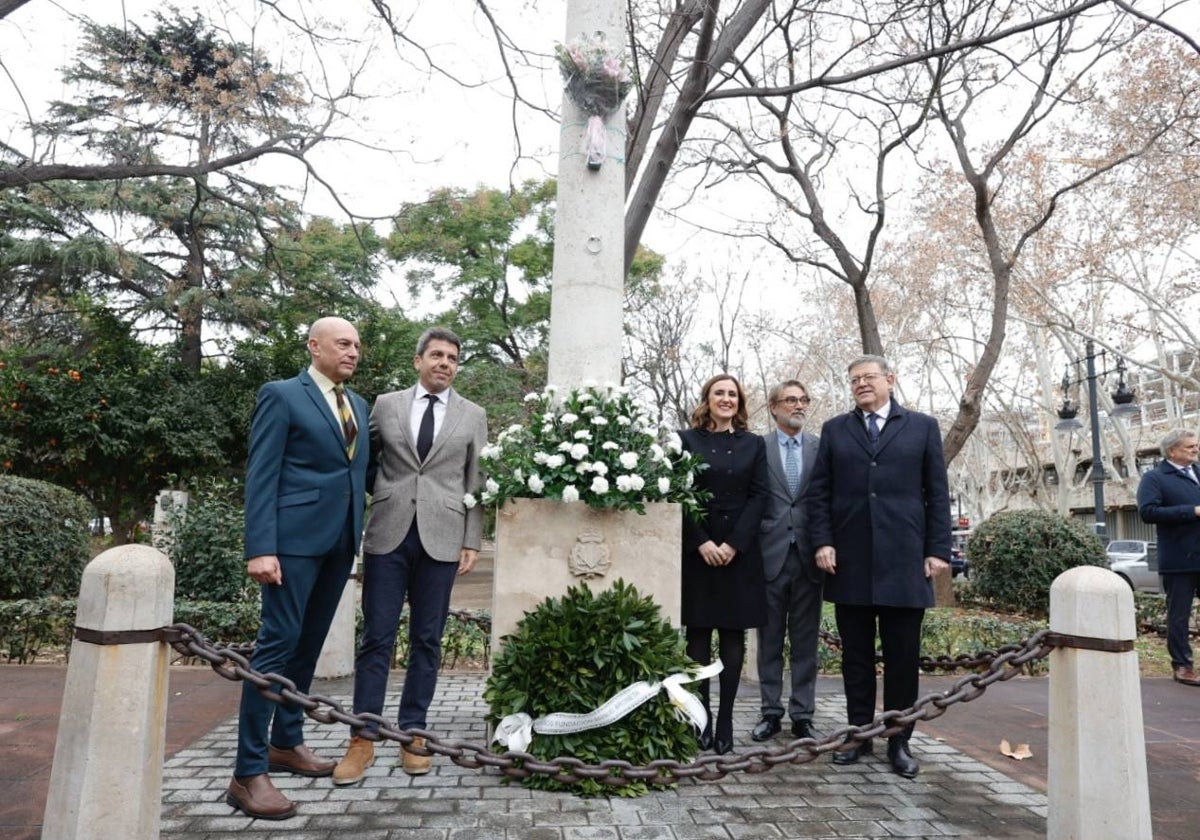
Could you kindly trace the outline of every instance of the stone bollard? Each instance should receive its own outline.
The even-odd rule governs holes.
[[[1047,840],[1087,840],[1091,838],[1120,838],[1124,840],[1149,840],[1152,836],[1138,661],[1136,651],[1116,652],[1059,646],[1050,655],[1050,683]],[[1064,572],[1052,583],[1050,599],[1050,630],[1055,633],[1107,640],[1132,640],[1136,638],[1134,602],[1130,588],[1115,574],[1104,568],[1083,565]]]
[[[42,832],[42,840],[113,840],[155,840],[159,837],[167,703],[169,648],[160,641],[76,640],[72,643]],[[77,636],[100,632],[153,631],[173,622],[174,569],[161,551],[142,545],[127,545],[106,550],[87,565],[82,578],[76,620]]]

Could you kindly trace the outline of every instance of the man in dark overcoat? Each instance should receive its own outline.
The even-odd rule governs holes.
[[[805,496],[809,533],[817,565],[825,574],[824,599],[835,604],[835,617],[842,644],[842,666],[849,724],[862,727],[873,721],[876,695],[875,640],[878,631],[884,660],[884,707],[889,710],[909,708],[918,697],[920,639],[924,610],[934,605],[932,576],[948,569],[952,550],[948,482],[939,428],[935,418],[903,407],[892,396],[896,377],[883,357],[868,355],[857,358],[847,367],[855,408],[823,424],[816,462]],[[912,726],[889,738],[888,758],[893,771],[906,778],[916,777],[919,767],[909,748]],[[833,754],[835,764],[852,764],[874,751],[870,740]]]
[[[1200,477],[1196,473],[1195,463],[1200,452],[1200,443],[1194,433],[1182,428],[1168,432],[1159,445],[1164,460],[1142,477],[1138,490],[1138,508],[1142,521],[1156,525],[1159,569],[1167,602],[1167,645],[1175,681],[1188,685],[1200,685],[1200,678],[1195,671],[1189,639],[1189,628],[1194,599],[1200,589]]]

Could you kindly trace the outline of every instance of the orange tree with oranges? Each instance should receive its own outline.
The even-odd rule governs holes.
[[[222,448],[232,434],[226,415],[207,391],[203,379],[176,362],[174,349],[138,343],[129,326],[105,310],[93,310],[80,321],[80,339],[76,345],[16,346],[0,350],[0,472],[44,480],[73,489],[90,501],[99,515],[109,517],[117,543],[131,539],[138,524],[152,513],[156,493],[168,485],[171,476],[182,472],[193,475],[221,468],[226,463]]]

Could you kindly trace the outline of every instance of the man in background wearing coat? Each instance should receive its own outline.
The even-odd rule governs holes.
[[[1195,463],[1200,452],[1200,443],[1194,433],[1183,429],[1177,429],[1168,433],[1159,444],[1163,460],[1141,479],[1138,490],[1138,507],[1142,521],[1156,524],[1159,566],[1167,603],[1167,644],[1175,681],[1188,685],[1200,685],[1200,678],[1195,671],[1189,639],[1189,628],[1194,599],[1200,589],[1200,476],[1197,476]]]
[[[293,681],[301,693],[309,690],[318,658],[357,553],[364,512],[368,451],[366,435],[359,436],[367,421],[367,402],[343,386],[359,362],[360,342],[355,326],[340,318],[321,318],[313,323],[307,343],[312,365],[293,379],[266,383],[259,392],[251,426],[245,488],[245,550],[248,574],[262,585],[261,622],[251,663],[258,672],[279,674]],[[226,796],[228,804],[253,818],[283,820],[296,814],[295,806],[273,785],[267,770],[316,777],[331,775],[335,762],[317,757],[303,742],[303,709],[291,703],[276,704],[261,695],[250,682],[242,687],[235,772]]]
[[[812,727],[815,705],[818,635],[822,605],[822,573],[816,568],[807,539],[805,507],[799,502],[809,481],[816,458],[818,438],[802,430],[810,401],[804,384],[790,379],[773,387],[768,396],[769,408],[777,428],[764,436],[768,470],[767,506],[760,526],[759,539],[767,587],[766,624],[758,630],[757,664],[759,673],[762,717],[752,731],[752,740],[762,742],[781,732],[784,636],[790,643],[790,694],[786,711],[791,721],[791,733],[796,738],[817,737]]]
[[[884,708],[890,710],[910,708],[918,698],[920,641],[924,609],[935,604],[931,577],[948,569],[952,549],[948,482],[938,423],[934,418],[905,408],[892,398],[895,379],[885,358],[865,354],[848,365],[849,380],[856,408],[823,424],[817,458],[806,496],[809,532],[818,567],[825,572],[824,599],[835,604],[836,622],[843,646],[842,667],[849,725],[866,726],[874,719],[876,691],[874,638],[878,629],[884,661]],[[888,740],[888,759],[894,773],[913,779],[920,769],[909,748],[912,725]],[[834,754],[834,764],[852,764],[873,751],[871,740]]]
[[[485,411],[450,388],[458,369],[461,340],[447,328],[430,328],[419,337],[413,362],[419,381],[407,390],[383,394],[377,399],[370,416],[372,510],[364,540],[363,633],[355,664],[354,712],[381,715],[400,616],[406,596],[409,602],[409,657],[398,713],[400,729],[425,729],[427,712],[436,688],[442,638],[454,579],[474,568],[482,536],[482,508],[464,499],[479,490],[478,458],[487,438]],[[346,785],[361,780],[374,760],[373,742],[352,731],[350,747],[332,775],[335,784]],[[419,735],[403,750],[403,769],[410,775],[428,774],[432,762]]]

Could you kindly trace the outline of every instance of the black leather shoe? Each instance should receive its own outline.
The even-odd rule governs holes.
[[[791,732],[794,738],[807,738],[820,739],[821,735],[814,729],[811,721],[805,720],[797,720],[792,722]]]
[[[731,752],[733,745],[731,740],[726,740],[718,738],[714,744],[714,752],[718,755],[723,755]]]
[[[908,738],[889,738],[888,747],[888,758],[894,772],[907,779],[915,778],[919,771],[919,764],[913,757],[909,748]]]
[[[781,731],[781,718],[776,716],[764,716],[753,729],[751,735],[753,741],[758,742],[767,740],[773,737]]]
[[[713,738],[711,721],[704,729],[697,738],[698,746],[701,751],[708,751],[712,749],[713,745]]]
[[[834,752],[832,760],[834,764],[840,766],[856,764],[862,756],[868,755],[872,755],[874,751],[873,743],[870,739],[847,750]]]

